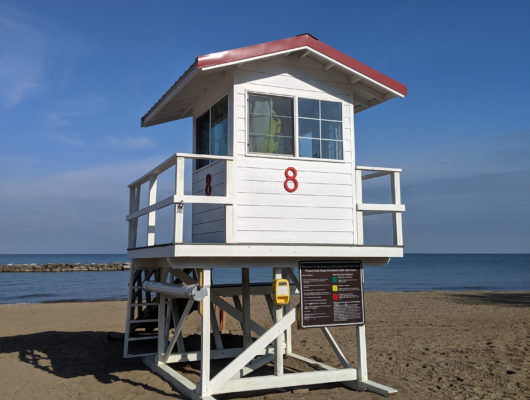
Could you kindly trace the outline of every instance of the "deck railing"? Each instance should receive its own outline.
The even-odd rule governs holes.
[[[176,153],[164,161],[146,174],[129,185],[130,193],[129,214],[126,218],[129,224],[128,248],[132,249],[137,247],[138,219],[142,216],[147,215],[147,247],[155,246],[156,211],[169,206],[175,205],[173,228],[173,243],[182,243],[184,238],[184,220],[183,208],[184,204],[195,204],[199,203],[208,204],[224,204],[226,208],[226,243],[232,242],[233,201],[232,186],[232,157],[224,156]],[[185,181],[185,159],[221,160],[226,162],[226,196],[184,195]],[[157,202],[157,186],[158,176],[173,166],[175,167],[175,189],[174,194]],[[148,205],[139,210],[141,185],[149,181]]]
[[[176,153],[140,178],[129,184],[130,198],[129,214],[126,218],[129,224],[129,230],[128,249],[137,248],[138,222],[140,217],[147,215],[147,231],[146,246],[151,247],[155,245],[156,225],[156,211],[174,205],[175,209],[173,219],[173,244],[182,243],[184,238],[184,217],[183,210],[184,204],[221,204],[226,206],[226,230],[226,243],[233,243],[233,201],[232,164],[233,158],[228,156],[201,155],[197,154]],[[402,215],[406,207],[401,203],[400,176],[401,169],[357,166],[355,170],[356,200],[355,224],[356,228],[354,245],[364,246],[364,216],[376,214],[391,213],[393,218],[393,246],[403,246]],[[201,159],[226,162],[226,192],[224,196],[190,195],[184,195],[185,181],[185,159]],[[390,175],[391,182],[392,203],[385,204],[363,203],[363,181],[380,177]],[[157,202],[157,184],[159,175],[172,167],[175,167],[175,189],[172,195]],[[140,196],[141,186],[149,181],[147,206],[140,209]]]
[[[400,177],[401,169],[361,166],[357,166],[356,169],[356,225],[356,245],[364,245],[364,216],[369,215],[388,213],[392,213],[393,219],[393,246],[403,246],[402,219],[402,214],[405,210],[405,205],[401,204]],[[363,203],[363,181],[389,175],[391,179],[391,189],[392,203],[388,204],[383,204]]]

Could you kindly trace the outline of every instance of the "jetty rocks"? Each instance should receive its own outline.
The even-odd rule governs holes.
[[[76,263],[68,264],[70,263],[52,263],[39,265],[37,264],[16,264],[0,265],[0,273],[3,272],[66,272],[89,271],[115,271],[130,270],[130,263],[122,262],[117,262],[115,263],[92,263],[88,264]]]

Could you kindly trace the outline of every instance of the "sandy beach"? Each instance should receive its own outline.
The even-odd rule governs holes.
[[[366,295],[366,307],[369,379],[399,389],[396,399],[528,399],[530,392],[530,293],[470,292],[385,293],[369,291]],[[146,369],[140,359],[122,359],[122,342],[108,339],[108,332],[123,332],[126,302],[108,302],[2,305],[0,311],[0,398],[5,399],[151,399],[180,398],[167,383]],[[363,392],[355,392],[340,386],[312,387],[310,391],[271,391],[249,395],[218,396],[225,399],[299,399],[378,399],[379,395]],[[336,358],[317,328],[293,331],[294,350],[299,353],[338,366]],[[355,337],[353,327],[332,329],[338,341],[354,361]],[[270,323],[264,304],[256,299],[254,308],[264,323]],[[182,367],[191,379],[197,380],[197,365]],[[189,334],[198,333],[197,313],[193,313]],[[238,334],[238,325],[229,321],[227,328],[232,334]],[[287,368],[303,368],[289,361]]]

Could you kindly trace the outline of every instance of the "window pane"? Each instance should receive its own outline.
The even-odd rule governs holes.
[[[272,96],[274,97],[270,97],[272,104],[272,116],[283,116],[292,117],[293,113],[293,103],[291,98],[276,97]]]
[[[342,145],[342,141],[322,140],[322,158],[342,160],[343,158]]]
[[[206,112],[196,120],[196,152],[199,154],[209,154],[210,143],[209,132],[210,117],[209,112]],[[196,168],[200,168],[208,164],[208,160],[204,160],[198,159],[195,164]]]
[[[211,107],[211,119],[212,125],[217,122],[219,121],[219,110],[220,112],[219,102]]]
[[[294,138],[293,127],[293,102],[291,98],[287,98],[275,96],[249,95],[249,151],[254,152],[278,154],[293,154],[293,142]]]
[[[302,137],[306,137],[319,138],[320,134],[319,130],[320,128],[320,124],[318,120],[306,119],[300,118],[299,121],[299,136]]]
[[[250,134],[268,134],[272,133],[271,130],[271,118],[268,116],[262,116],[250,115]]]
[[[286,136],[293,137],[293,122],[292,118],[288,117],[274,117],[274,115],[271,119],[271,131],[270,133],[282,136]]]
[[[341,140],[342,138],[342,122],[321,121],[322,134],[322,138],[325,139],[332,139]]]
[[[298,101],[298,113],[300,117],[319,118],[319,100],[313,100],[300,98]]]
[[[267,115],[271,116],[271,106],[270,97],[268,96],[253,95],[249,95],[250,114]]]
[[[228,120],[229,119],[225,118],[216,124],[211,129],[211,154],[216,155],[228,155]]]
[[[228,96],[226,96],[216,104],[220,105],[219,106],[219,120],[222,120],[228,117]]]
[[[293,138],[289,137],[268,135],[260,135],[250,134],[249,139],[249,151],[252,152],[268,153],[277,154],[293,154]]]
[[[321,101],[321,119],[328,119],[332,120],[341,121],[342,119],[342,106],[340,102]]]
[[[305,157],[320,158],[320,140],[310,139],[304,138],[300,138],[299,143],[299,157]]]

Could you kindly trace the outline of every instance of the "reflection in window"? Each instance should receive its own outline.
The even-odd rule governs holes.
[[[298,103],[299,143],[299,157],[334,159],[343,160],[342,125],[342,106],[340,102],[325,101],[299,98]]]
[[[224,155],[228,155],[228,97],[226,96],[218,102],[196,120],[196,150],[198,154]],[[196,169],[200,168],[208,164],[209,160],[199,160],[196,160]]]
[[[256,95],[252,94],[249,97],[249,151],[252,152],[294,155],[293,146],[294,139],[293,120],[293,102],[291,98],[287,98],[275,96]]]

